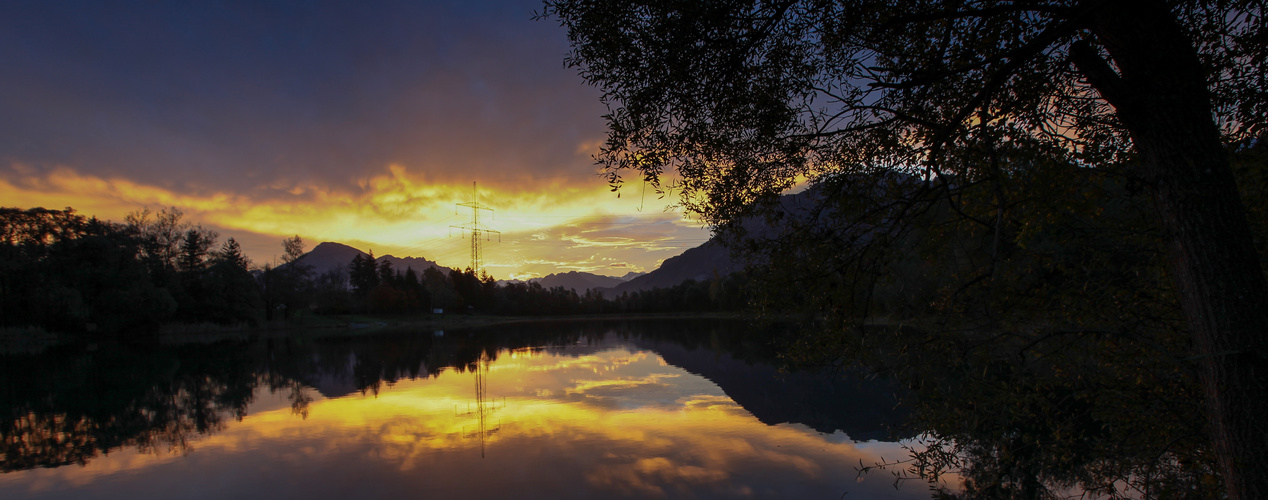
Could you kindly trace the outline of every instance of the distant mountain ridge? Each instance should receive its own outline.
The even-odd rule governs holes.
[[[586,272],[572,271],[564,273],[555,273],[527,281],[540,283],[544,288],[562,287],[573,290],[580,294],[591,289],[597,290],[605,297],[610,299],[626,292],[644,291],[656,288],[670,288],[689,280],[703,281],[717,277],[723,277],[741,268],[730,257],[730,251],[719,243],[714,238],[697,247],[689,249],[677,256],[668,258],[655,270],[644,273],[630,272],[621,277],[604,276]],[[312,267],[315,274],[322,274],[334,269],[339,269],[346,274],[350,263],[356,255],[367,258],[369,254],[356,248],[336,242],[323,242],[301,257],[301,263]],[[412,267],[417,274],[430,267],[447,271],[447,268],[425,258],[413,257],[400,258],[390,255],[376,257],[376,261],[391,261],[393,269],[403,271]],[[507,280],[499,283],[521,282],[518,280]]]
[[[306,265],[311,266],[316,274],[321,274],[337,268],[346,273],[350,264],[355,256],[359,255],[363,258],[368,258],[369,254],[353,247],[339,243],[331,242],[323,242],[301,257],[300,262]],[[387,261],[392,264],[393,269],[401,271],[411,268],[418,274],[429,268],[445,270],[446,268],[424,258],[412,257],[401,258],[390,255],[376,257],[376,262]]]
[[[623,293],[675,287],[687,280],[703,281],[723,277],[743,269],[746,262],[734,260],[730,248],[724,246],[719,237],[714,236],[701,245],[687,250],[680,255],[667,259],[654,271],[607,289],[599,289],[605,298],[612,299]],[[779,204],[785,215],[803,220],[812,216],[812,209],[822,194],[813,188],[799,193],[780,196]],[[772,225],[763,217],[752,217],[739,222],[744,232],[751,237],[771,237],[777,235],[781,229]]]
[[[529,282],[537,282],[547,289],[559,286],[582,293],[590,289],[611,289],[634,279],[643,278],[652,273],[627,272],[623,277],[604,276],[586,272],[571,271],[566,273],[555,273],[539,278],[530,279]],[[335,242],[322,242],[301,257],[301,263],[311,266],[315,274],[321,274],[338,269],[346,273],[351,262],[355,256],[369,257],[368,253],[351,246]],[[412,268],[417,274],[429,268],[434,268],[447,271],[447,268],[425,258],[417,257],[400,258],[389,254],[376,257],[376,262],[389,261],[394,269],[402,271]],[[502,283],[521,282],[518,280],[510,280]]]
[[[730,251],[712,238],[704,244],[687,250],[680,255],[667,259],[654,271],[609,288],[599,290],[605,297],[610,299],[627,292],[643,291],[659,288],[671,288],[688,280],[703,281],[717,277],[724,277],[742,268],[731,257]]]
[[[514,279],[497,281],[500,286],[504,286],[508,284],[537,283],[546,288],[562,287],[573,290],[580,294],[590,289],[607,289],[649,273],[643,272],[628,272],[624,275],[619,277],[610,276],[581,271],[571,271],[566,273],[553,273],[543,277],[533,278],[526,280]]]
[[[620,278],[598,275],[586,272],[570,271],[572,272],[551,274],[541,278],[530,279],[529,282],[536,282],[545,288],[553,288],[559,286],[568,289],[572,289],[580,293],[590,289],[601,288],[611,288],[626,282]]]
[[[729,249],[722,244],[716,236],[699,246],[688,249],[681,254],[667,259],[654,271],[643,273],[630,272],[619,278],[578,271],[551,274],[544,277],[526,280],[539,283],[545,288],[561,287],[574,290],[579,294],[591,289],[599,291],[605,298],[612,299],[623,293],[651,290],[657,288],[672,288],[688,280],[703,281],[726,276],[743,268],[743,264],[734,260]],[[368,257],[367,253],[350,246],[333,242],[323,242],[303,256],[303,263],[311,266],[320,274],[337,267],[346,271],[354,256]],[[402,258],[387,255],[376,257],[376,261],[388,260],[394,268],[403,271],[408,268],[413,268],[417,274],[428,268],[448,269],[426,259],[414,257]],[[750,232],[763,233],[772,229],[759,222],[745,223]],[[786,202],[794,202],[806,195],[786,195]],[[500,284],[524,282],[520,280],[504,280]]]

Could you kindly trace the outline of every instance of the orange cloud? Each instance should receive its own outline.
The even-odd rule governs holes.
[[[455,204],[471,201],[471,186],[432,182],[427,175],[398,164],[389,165],[378,174],[357,179],[353,189],[306,183],[272,182],[241,193],[183,188],[87,174],[65,166],[43,171],[15,163],[7,172],[0,169],[0,196],[15,206],[73,207],[85,214],[120,222],[127,213],[146,207],[176,207],[185,212],[187,220],[219,229],[224,237],[235,236],[258,263],[278,253],[280,239],[297,234],[309,242],[334,241],[374,250],[377,255],[416,256],[438,261],[443,265],[462,268],[468,264],[469,240],[458,227],[470,221],[470,210]],[[708,232],[676,213],[639,213],[631,203],[614,197],[600,181],[572,184],[552,182],[537,186],[480,188],[480,202],[494,209],[480,215],[485,226],[500,231],[500,237],[490,237],[484,249],[485,264],[496,277],[528,277],[569,270],[605,271],[611,268],[649,271],[660,261],[705,241]]]
[[[367,472],[380,481],[406,481],[402,484],[376,483],[379,488],[407,487],[411,478],[429,474],[428,492],[438,495],[456,487],[480,497],[506,496],[517,489],[569,486],[589,489],[587,496],[778,495],[768,486],[795,482],[800,490],[813,486],[839,494],[847,488],[861,495],[894,493],[888,474],[877,474],[856,484],[854,466],[904,454],[899,443],[854,443],[841,434],[824,435],[802,425],[764,425],[727,396],[717,386],[646,351],[610,348],[577,356],[539,350],[505,351],[481,370],[488,399],[476,402],[472,381],[477,372],[448,370],[433,378],[400,381],[376,394],[313,400],[306,419],[292,413],[281,395],[259,391],[252,413],[218,433],[196,439],[188,456],[123,450],[89,461],[85,466],[28,470],[6,475],[6,479],[35,493],[73,486],[95,489],[97,482],[124,472],[131,476],[168,475],[183,462],[204,475],[229,475],[242,464],[267,463],[271,470],[301,470],[336,460],[342,473],[355,477]],[[506,475],[513,482],[494,485],[462,479],[486,470],[531,471]],[[526,464],[553,459],[568,463],[526,469]],[[608,388],[608,398],[590,398],[585,391]],[[925,484],[903,484],[908,493],[925,491]]]

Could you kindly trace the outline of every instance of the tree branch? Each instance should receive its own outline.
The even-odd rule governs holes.
[[[984,18],[1006,13],[1025,12],[1039,12],[1053,14],[1062,14],[1068,12],[1068,9],[1050,5],[1027,5],[1012,4],[976,9],[946,9],[937,11],[900,16],[892,18],[881,26],[889,28],[905,24],[971,17]]]
[[[999,88],[1019,69],[1033,56],[1040,53],[1058,39],[1063,36],[1073,32],[1075,28],[1074,20],[1064,20],[1045,29],[1034,39],[1015,51],[1016,57],[1009,58],[1002,68],[994,74],[974,97],[956,113],[954,117],[941,130],[937,132],[930,146],[932,156],[936,156],[949,139],[955,128],[977,109],[990,99]]]
[[[1118,108],[1131,105],[1129,94],[1124,87],[1121,77],[1117,74],[1092,46],[1088,40],[1078,40],[1071,45],[1069,53],[1069,59],[1087,79],[1089,83],[1097,90],[1106,101]]]

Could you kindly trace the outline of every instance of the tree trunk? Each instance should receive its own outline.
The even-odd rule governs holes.
[[[1268,334],[1268,288],[1228,159],[1215,124],[1205,75],[1194,46],[1163,2],[1110,2],[1093,13],[1088,26],[1110,54],[1117,68],[1117,74],[1100,60],[1092,61],[1087,46],[1072,51],[1072,57],[1093,86],[1116,108],[1140,155],[1141,172],[1152,189],[1163,227],[1172,243],[1171,271],[1197,354],[1208,421],[1208,431],[1229,499],[1254,499],[1268,497],[1268,365],[1265,339]]]

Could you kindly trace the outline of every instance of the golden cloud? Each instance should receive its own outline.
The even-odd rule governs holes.
[[[375,250],[377,255],[420,256],[451,267],[466,267],[469,252],[467,232],[452,227],[470,223],[471,210],[457,205],[472,200],[472,186],[434,182],[425,174],[398,164],[387,165],[381,173],[356,179],[353,186],[324,186],[306,182],[272,181],[241,193],[169,186],[123,178],[90,175],[64,165],[46,171],[15,163],[0,173],[0,196],[13,206],[73,207],[85,214],[120,222],[127,213],[146,207],[175,207],[185,212],[187,220],[219,228],[224,236],[236,236],[257,261],[266,260],[284,236],[299,235],[309,242],[336,241]],[[583,183],[544,182],[539,185],[509,186],[479,186],[479,202],[494,209],[480,214],[483,226],[500,231],[500,241],[491,234],[484,251],[486,264],[495,276],[538,276],[558,271],[651,270],[657,262],[705,241],[707,234],[698,224],[675,213],[640,213],[628,202],[614,197],[602,183],[588,178]]]
[[[443,478],[461,478],[472,472],[467,467],[520,467],[539,456],[568,457],[569,465],[537,469],[525,476],[551,484],[585,484],[594,491],[646,496],[686,496],[696,491],[732,495],[760,492],[766,481],[855,485],[852,465],[878,462],[880,456],[901,456],[899,443],[855,443],[799,425],[764,425],[715,387],[679,368],[666,365],[661,357],[617,348],[575,357],[527,349],[503,354],[480,372],[448,370],[436,377],[401,381],[375,396],[359,395],[313,401],[307,420],[292,413],[279,395],[260,394],[260,404],[277,409],[256,411],[221,432],[198,439],[189,459],[206,456],[196,464],[201,472],[210,474],[262,459],[286,471],[336,459],[350,467],[397,471],[397,479],[432,473]],[[84,466],[23,471],[6,475],[34,492],[74,485],[90,488],[110,474],[169,474],[179,456],[125,450],[92,460]],[[643,393],[623,391],[621,404],[605,406],[560,396],[569,389],[632,388],[648,384],[666,385],[675,396],[668,405]],[[489,400],[475,401],[472,382],[475,376],[484,377]],[[892,491],[888,478],[882,475],[867,488],[879,493]],[[614,368],[608,380],[584,377],[602,366]],[[430,486],[444,488],[448,481],[437,481]],[[491,463],[479,459],[484,448]]]

